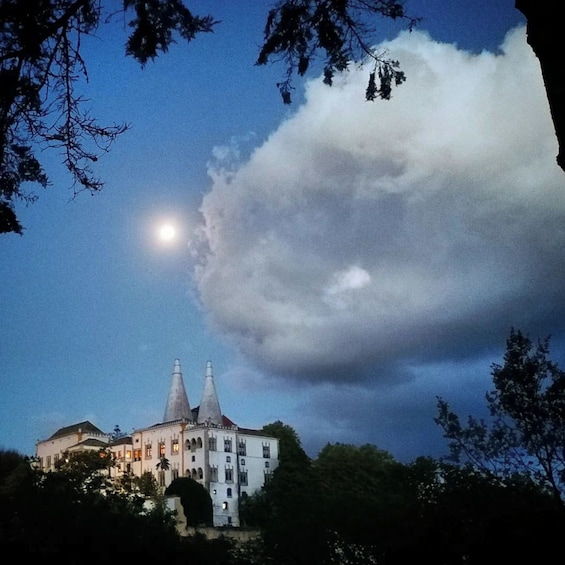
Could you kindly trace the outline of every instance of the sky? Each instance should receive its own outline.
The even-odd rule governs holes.
[[[485,392],[491,388],[491,364],[500,362],[512,326],[535,338],[551,335],[552,358],[561,360],[565,338],[565,174],[556,164],[557,145],[537,60],[526,42],[524,19],[511,0],[465,2],[409,0],[407,10],[423,18],[412,33],[379,20],[375,42],[399,62],[408,79],[386,101],[364,102],[369,68],[355,63],[328,88],[315,70],[304,80],[296,80],[292,106],[283,105],[275,83],[285,75],[282,65],[254,66],[269,2],[188,2],[195,13],[211,13],[220,21],[215,32],[176,46],[143,69],[123,55],[123,21],[105,26],[83,46],[90,81],[82,87],[90,109],[102,124],[128,123],[130,128],[97,163],[95,171],[106,183],[100,194],[72,196],[71,183],[55,153],[41,153],[53,186],[34,189],[39,198],[33,205],[17,207],[25,235],[0,235],[0,447],[33,456],[36,443],[61,427],[88,420],[109,433],[117,425],[126,432],[162,421],[175,358],[180,360],[191,407],[199,404],[207,361],[212,361],[222,412],[242,427],[255,428],[280,420],[294,428],[311,458],[327,443],[374,444],[403,462],[445,454],[448,445],[434,421],[440,396],[462,415],[485,415]],[[158,234],[165,223],[175,226],[177,236],[164,242]]]

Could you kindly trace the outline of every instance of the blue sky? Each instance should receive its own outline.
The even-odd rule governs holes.
[[[463,414],[484,412],[484,394],[490,385],[490,364],[500,360],[510,327],[517,327],[534,337],[551,334],[557,356],[565,336],[563,286],[565,178],[554,162],[557,149],[538,64],[525,41],[524,19],[511,2],[412,1],[406,6],[423,20],[411,35],[387,24],[377,38],[399,61],[408,78],[389,101],[363,102],[368,70],[354,66],[329,89],[315,73],[295,84],[294,104],[284,107],[275,84],[284,74],[283,66],[254,67],[268,2],[213,2],[212,13],[221,23],[215,32],[178,46],[143,69],[123,56],[124,31],[117,21],[84,45],[90,80],[83,90],[93,114],[104,124],[128,122],[131,127],[99,161],[95,172],[107,182],[101,194],[74,197],[56,154],[44,154],[52,185],[33,205],[17,207],[26,234],[2,236],[0,243],[0,387],[0,446],[33,455],[36,440],[48,438],[57,428],[87,419],[109,432],[118,424],[124,432],[162,420],[174,359],[180,358],[191,406],[199,404],[207,361],[212,360],[222,411],[242,427],[258,427],[279,419],[295,428],[311,457],[327,442],[374,443],[403,461],[444,452],[446,445],[433,421],[437,396],[442,396]],[[167,243],[159,240],[158,229],[165,221],[176,225],[177,238]],[[189,2],[195,13],[208,13],[211,3]]]

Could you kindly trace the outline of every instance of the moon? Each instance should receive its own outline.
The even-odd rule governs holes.
[[[163,224],[159,229],[159,237],[161,241],[165,242],[169,242],[175,239],[176,235],[176,231],[175,227],[171,224]]]

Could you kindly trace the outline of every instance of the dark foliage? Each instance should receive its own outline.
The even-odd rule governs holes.
[[[0,5],[0,143],[0,233],[13,232],[21,234],[23,229],[15,213],[15,202],[31,203],[38,197],[26,189],[28,182],[46,188],[50,182],[36,155],[48,147],[60,152],[64,164],[71,175],[74,194],[84,190],[94,193],[102,188],[103,184],[91,167],[110,147],[117,137],[128,129],[127,124],[107,126],[100,125],[85,109],[85,99],[77,90],[77,84],[88,79],[86,63],[81,54],[81,43],[84,36],[94,35],[100,25],[110,17],[120,14],[127,19],[131,31],[126,46],[126,53],[144,65],[159,54],[166,52],[176,35],[189,42],[197,33],[211,31],[215,23],[210,16],[196,17],[178,0],[124,0],[121,9],[113,14],[104,14],[102,0],[1,0]]]
[[[461,423],[459,418],[441,398],[438,402],[439,413],[436,422],[443,428],[445,437],[450,440],[450,461],[468,464],[478,471],[503,484],[517,474],[527,477],[559,499],[563,499],[565,492],[565,373],[553,362],[548,359],[549,349],[549,339],[539,340],[536,345],[519,331],[511,330],[506,346],[503,365],[493,364],[492,369],[494,389],[485,396],[492,419],[488,422],[469,416],[466,426]]]
[[[373,65],[366,91],[366,100],[372,100],[376,98],[389,99],[393,85],[398,85],[405,81],[404,73],[398,69],[399,63],[373,48],[374,32],[371,22],[378,16],[398,20],[404,20],[411,30],[419,19],[407,16],[402,2],[394,0],[341,0],[337,1],[317,0],[281,0],[269,11],[264,32],[264,41],[257,60],[257,65],[263,65],[273,59],[285,61],[286,77],[278,85],[284,104],[291,104],[292,79],[295,73],[300,76],[306,74],[313,60],[320,56],[323,61],[324,83],[332,85],[335,74],[344,71],[352,64],[368,57]]]
[[[210,495],[203,485],[192,479],[187,477],[182,477],[173,480],[166,490],[164,495],[175,495],[179,496],[187,522],[187,527],[195,527],[212,525],[213,519],[213,507]]]
[[[565,171],[565,66],[563,62],[565,58],[565,40],[563,36],[561,17],[556,17],[563,5],[560,0],[516,0],[515,5],[525,16],[527,20],[527,39],[529,44],[539,60],[558,144],[557,164]]]

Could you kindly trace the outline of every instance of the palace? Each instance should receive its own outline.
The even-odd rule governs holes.
[[[61,428],[47,439],[36,443],[36,454],[41,468],[47,471],[55,470],[57,461],[64,455],[84,450],[109,448],[116,463],[111,472],[115,477],[128,472],[138,477],[149,471],[164,490],[177,477],[190,477],[204,485],[212,498],[214,527],[240,526],[238,505],[239,499],[257,491],[264,485],[278,464],[278,440],[258,430],[241,428],[221,413],[211,362],[207,363],[200,406],[191,409],[183,379],[180,361],[175,359],[163,422],[133,431],[132,435],[113,439],[111,434],[105,433],[88,421]]]

